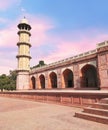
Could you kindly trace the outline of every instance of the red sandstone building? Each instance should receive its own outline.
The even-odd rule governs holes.
[[[63,60],[52,63],[51,64],[36,68],[30,70],[30,60],[31,58],[30,53],[30,49],[31,45],[30,42],[30,38],[31,34],[30,33],[31,27],[28,23],[26,19],[24,18],[18,26],[19,30],[18,32],[19,38],[19,42],[17,43],[18,47],[18,53],[17,57],[18,61],[18,66],[17,73],[18,71],[17,82],[17,89],[55,89],[53,88],[60,89],[67,89],[67,88],[79,90],[87,90],[100,90],[104,89],[108,90],[108,41],[105,41],[101,43],[97,44],[96,48],[95,49],[78,55],[64,59]]]
[[[30,69],[30,58],[31,60],[30,51],[30,46],[31,48],[30,40],[31,32],[30,34],[31,27],[28,23],[28,22],[24,17],[18,25],[19,30],[18,32],[19,38],[19,42],[17,43],[18,49],[18,55],[16,56],[18,60],[17,77],[17,90],[38,90],[36,91],[24,91],[4,92],[0,93],[0,96],[4,96],[11,97],[33,100],[34,101],[51,102],[65,105],[82,107],[83,106],[84,108],[83,112],[76,112],[75,115],[77,117],[102,123],[107,124],[108,124],[108,41],[105,41],[101,43],[97,44],[96,48],[95,49],[75,56],[43,66],[36,68]],[[75,91],[77,90],[105,90],[103,91]],[[56,89],[57,90],[49,91],[52,89]],[[50,89],[46,90],[42,91],[42,89]],[[91,106],[89,107],[84,107],[85,106]]]

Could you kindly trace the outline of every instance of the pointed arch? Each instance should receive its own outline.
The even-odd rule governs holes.
[[[32,89],[36,89],[36,80],[34,76],[31,77]]]
[[[42,73],[39,77],[40,81],[40,87],[43,89],[45,89],[45,77]]]
[[[70,88],[74,87],[74,80],[73,73],[70,69],[66,69],[63,71],[63,75],[64,83],[65,88]]]
[[[81,70],[81,76],[82,74],[81,81],[81,87],[92,87],[93,88],[98,87],[98,83],[97,72],[96,67],[95,67],[92,65],[88,64],[84,66]]]
[[[50,78],[51,88],[57,88],[57,74],[55,72],[51,72],[49,76]]]

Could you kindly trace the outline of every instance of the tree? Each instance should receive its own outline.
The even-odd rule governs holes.
[[[0,77],[0,88],[2,92],[4,88],[4,87],[6,84],[10,84],[10,80],[9,77],[4,74],[3,73]]]
[[[10,80],[10,83],[8,87],[9,90],[15,90],[16,88],[16,82],[17,74],[15,70],[11,71],[10,69],[10,75],[8,76]]]
[[[40,67],[46,65],[42,59],[40,62],[39,60],[39,64],[32,67],[31,69],[34,68]]]
[[[10,72],[9,76],[7,76],[4,74],[3,73],[0,77],[0,88],[2,92],[4,90],[2,89],[9,90],[15,90],[16,88],[16,77],[17,75],[15,69],[14,71],[10,71]]]
[[[9,74],[10,79],[15,81],[17,76],[17,74],[15,70],[14,71],[10,70],[10,76]]]

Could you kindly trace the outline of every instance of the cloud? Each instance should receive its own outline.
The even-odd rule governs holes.
[[[44,19],[41,15],[41,17],[39,16],[35,16],[27,14],[26,15],[27,19],[29,19],[29,21],[28,21],[32,28],[31,33],[32,34],[31,39],[31,45],[32,43],[34,48],[35,47],[45,44],[46,44],[46,43],[49,38],[47,34],[47,32],[53,28],[54,28],[54,26],[52,22],[48,19],[44,17]],[[12,22],[11,23],[11,19],[10,21],[2,18],[0,18],[0,21],[5,22],[9,21],[8,22],[8,24],[5,28],[1,29],[0,34],[0,46],[7,47],[16,46],[17,41],[18,43],[18,38],[19,36],[17,34],[18,30],[17,26],[20,22],[20,20],[24,17],[22,16],[18,17],[20,18],[16,18],[18,19]]]
[[[9,60],[8,62],[3,62],[1,66],[0,64],[0,76],[1,74],[5,74],[9,75],[9,71],[11,70],[15,70],[16,68],[16,64],[14,60]],[[1,58],[1,61],[3,61],[3,58]],[[6,59],[4,60],[6,61]],[[6,63],[7,63],[7,64],[6,65]]]
[[[32,43],[34,47],[36,47],[46,44],[49,39],[48,32],[48,31],[53,29],[55,27],[54,23],[50,20],[48,18],[44,17],[36,16],[38,17],[31,16],[29,17],[31,22],[30,23],[32,27],[31,33],[32,35],[31,39],[31,43]]]
[[[18,41],[19,37],[17,34],[18,29],[17,28],[17,24],[19,24],[20,20],[21,19],[23,18],[21,16],[14,21],[13,22],[9,21],[8,22],[6,27],[1,29],[0,34],[0,55],[2,63],[0,66],[0,69],[3,69],[4,67],[4,74],[5,73],[8,73],[11,68],[15,69],[16,67],[16,56],[18,52],[18,47],[16,45]],[[27,17],[30,21],[30,25],[32,25],[32,31],[31,29],[32,35],[31,40],[31,44],[33,44],[33,47],[37,47],[41,45],[44,45],[48,37],[47,36],[47,31],[51,29],[53,26],[50,21],[46,18],[41,17],[37,16],[27,15]],[[1,21],[6,22],[4,21],[6,20],[1,18]],[[0,75],[1,73],[2,75],[3,71],[0,71]]]
[[[0,20],[0,24],[5,24],[9,22],[9,20],[5,18],[2,18],[1,16]]]
[[[0,2],[0,10],[2,11],[6,10],[10,7],[16,4],[18,4],[22,1],[20,0],[2,0],[2,2]]]
[[[108,34],[107,32],[102,33],[104,32],[101,30],[100,30],[93,29],[84,31],[80,30],[82,31],[77,31],[77,33],[76,34],[71,33],[71,34],[66,32],[66,34],[64,31],[63,35],[61,31],[61,35],[60,33],[58,37],[57,35],[55,36],[49,37],[50,43],[52,39],[52,42],[53,40],[55,47],[56,45],[56,50],[55,48],[51,50],[49,54],[45,54],[44,52],[41,52],[41,57],[37,56],[37,55],[36,53],[37,59],[35,59],[39,61],[40,59],[45,61],[47,63],[55,62],[56,61],[66,58],[77,55],[78,54],[86,52],[90,50],[96,49],[96,44],[104,41],[107,40]]]
[[[59,31],[59,35],[56,29],[58,29],[55,23],[50,18],[43,16],[38,16],[40,15],[34,16],[35,15],[26,14],[27,19],[29,19],[29,22],[32,28],[31,32],[32,36],[31,37],[31,41],[32,47],[30,51],[31,51],[31,55],[32,57],[31,62],[31,66],[32,66],[37,64],[39,60],[44,60],[46,64],[53,62],[66,58],[76,55],[83,52],[91,50],[96,48],[96,43],[102,42],[105,40],[107,40],[108,34],[108,33],[104,31],[104,32],[100,29],[95,29],[81,30],[70,32],[72,31]],[[16,56],[18,52],[18,48],[16,45],[18,41],[18,37],[17,33],[18,29],[17,28],[17,24],[19,23],[22,18],[22,15],[15,20],[11,22],[12,21],[8,21],[8,25],[4,28],[0,30],[0,58],[1,56],[0,74],[4,73],[8,74],[9,72],[9,70],[16,69],[17,67],[17,63]],[[7,21],[4,19],[3,21],[1,17],[1,21],[3,22]]]
[[[21,8],[21,12],[24,13],[26,12],[26,9],[22,7]]]
[[[6,47],[4,46],[11,47],[16,45],[17,38],[16,31],[14,27],[7,27],[9,28],[2,29],[0,32],[0,47]]]
[[[9,74],[9,71],[12,70],[16,69],[16,66],[17,62],[15,57],[17,53],[16,54],[16,50],[14,47],[12,51],[12,49],[8,47],[6,48],[1,48],[0,46],[0,58],[1,56],[0,61],[0,74]]]
[[[0,75],[5,74],[9,75],[9,70],[13,70],[14,69],[10,67],[6,65],[7,66],[0,66]]]

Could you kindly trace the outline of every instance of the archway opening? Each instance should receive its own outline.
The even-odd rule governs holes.
[[[44,75],[40,75],[39,80],[40,78],[40,85],[42,89],[45,89],[45,79]]]
[[[36,89],[36,80],[34,76],[31,78],[32,84],[32,89]]]
[[[97,76],[97,72],[96,68],[92,65],[85,65],[81,70],[82,75],[81,80],[81,87],[94,88],[98,87],[98,81]]]
[[[51,88],[57,88],[57,76],[55,72],[52,72],[50,75]]]
[[[66,69],[63,73],[64,80],[65,88],[69,88],[74,87],[73,73],[70,69]]]

